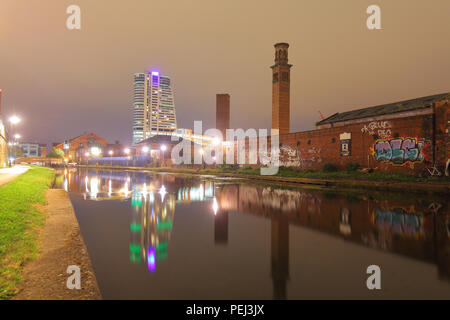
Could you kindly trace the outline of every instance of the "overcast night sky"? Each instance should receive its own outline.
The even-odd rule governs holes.
[[[271,67],[274,57],[273,43],[284,42],[290,43],[289,60],[293,65],[291,77],[291,131],[311,130],[320,118],[318,109],[326,116],[337,112],[450,91],[450,0],[340,0],[222,0],[169,0],[163,1],[141,0],[118,1],[96,0],[1,0],[0,5],[0,86],[3,91],[3,117],[16,113],[23,118],[19,131],[25,140],[47,143],[60,141],[91,131],[112,141],[131,142],[132,130],[133,73],[157,69],[172,78],[179,128],[193,128],[193,120],[203,120],[205,129],[215,126],[215,93],[231,93],[231,125],[235,128],[268,128],[271,124]],[[383,30],[369,31],[366,26],[366,8],[373,3],[381,6]],[[66,28],[66,8],[72,4],[80,5],[82,12],[82,31],[71,31]]]

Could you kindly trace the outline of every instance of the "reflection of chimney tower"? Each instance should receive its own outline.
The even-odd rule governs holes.
[[[226,139],[226,130],[230,128],[230,95],[228,94],[217,94],[216,99],[216,129],[220,130],[222,133],[224,142]]]
[[[215,232],[214,230],[215,244],[218,245],[227,245],[228,243],[228,211],[223,211],[218,213],[215,217]]]
[[[278,129],[280,134],[286,134],[290,132],[290,70],[292,65],[288,64],[288,52],[289,44],[285,43],[275,44],[275,64],[271,67],[273,72],[272,110],[272,129]]]
[[[273,298],[276,300],[285,300],[287,297],[287,282],[289,279],[289,225],[288,218],[284,215],[276,217],[272,217],[271,224],[271,272],[273,284]]]

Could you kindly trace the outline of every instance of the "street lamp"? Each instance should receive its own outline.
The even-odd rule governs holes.
[[[112,157],[114,153],[111,149],[109,152],[109,154],[111,158],[111,167],[113,165],[113,161]]]
[[[20,122],[21,122],[21,119],[15,115],[9,118],[11,133],[12,135],[14,131],[14,126]],[[15,159],[16,158],[17,158],[15,146],[16,145],[16,141],[13,141],[12,146],[14,152],[14,156],[10,159],[10,167],[11,166],[13,161],[15,161]],[[14,135],[15,140],[20,138],[20,135]],[[15,137],[18,136],[18,138]],[[11,160],[12,159],[14,159],[14,160]]]
[[[124,153],[126,154],[127,158],[127,168],[129,165],[129,157],[128,157],[130,153],[130,149],[129,148],[125,148],[127,149],[124,149]]]
[[[166,164],[165,163],[165,156],[164,152],[167,150],[167,146],[166,145],[162,145],[160,148],[162,152],[162,165]]]
[[[13,116],[9,118],[10,123],[13,125],[15,125],[21,122],[21,119],[20,118],[16,116]]]

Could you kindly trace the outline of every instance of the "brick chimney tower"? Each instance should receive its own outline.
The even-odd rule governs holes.
[[[285,43],[277,43],[275,46],[275,64],[271,67],[273,72],[272,110],[272,129],[278,129],[280,134],[286,134],[290,132],[290,70],[292,65],[288,64],[288,52],[289,44]]]
[[[228,94],[217,94],[216,99],[216,129],[220,130],[222,133],[224,142],[226,139],[226,130],[231,128],[230,127],[230,95]]]

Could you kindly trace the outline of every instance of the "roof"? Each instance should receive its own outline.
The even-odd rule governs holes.
[[[359,119],[372,117],[403,112],[422,109],[430,107],[434,103],[443,100],[450,99],[450,93],[439,94],[420,98],[376,106],[341,113],[337,113],[315,124],[318,125],[317,126],[339,122]]]
[[[165,144],[166,145],[176,145],[183,141],[188,141],[192,144],[190,145],[194,145],[198,144],[190,140],[176,137],[175,141],[172,140],[172,136],[170,135],[156,135],[141,141],[136,144],[138,145],[157,144],[161,145]]]

